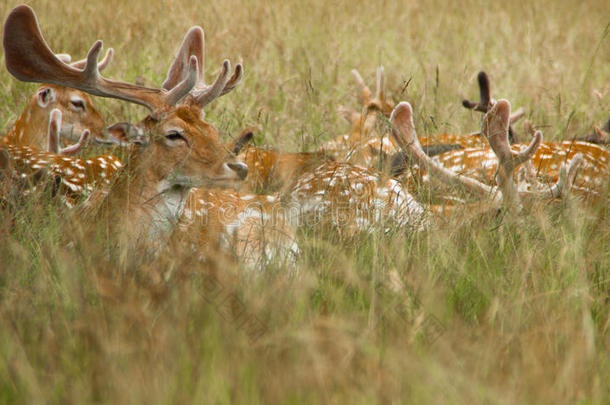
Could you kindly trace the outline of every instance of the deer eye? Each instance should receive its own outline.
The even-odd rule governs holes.
[[[72,109],[73,109],[77,111],[85,112],[86,111],[86,107],[85,102],[81,99],[71,99],[70,102]]]
[[[171,130],[166,133],[165,138],[173,142],[181,140],[181,141],[185,142],[188,146],[189,144],[187,140],[183,135],[182,133],[176,130]]]

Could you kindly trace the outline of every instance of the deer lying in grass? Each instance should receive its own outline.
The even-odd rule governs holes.
[[[491,198],[494,203],[503,205],[512,209],[521,207],[521,198],[557,198],[569,191],[577,171],[583,161],[583,155],[576,153],[568,164],[563,163],[559,171],[557,182],[552,186],[534,190],[520,188],[514,178],[515,171],[519,166],[532,159],[542,142],[542,133],[537,130],[531,143],[525,148],[517,152],[511,149],[508,139],[508,134],[510,123],[510,103],[505,100],[498,100],[488,111],[485,115],[482,122],[481,133],[487,141],[498,162],[497,179],[498,186],[490,186],[472,178],[446,168],[425,154],[422,149],[415,132],[411,106],[407,103],[402,103],[394,110],[392,123],[396,126],[392,133],[403,151],[421,167],[426,169],[431,178],[437,179],[447,184],[459,186],[478,197]]]
[[[328,160],[334,160],[334,158],[323,152],[305,152],[285,153],[273,148],[267,149],[253,146],[249,146],[237,156],[248,166],[248,175],[241,189],[248,192],[269,192],[279,190],[284,186],[288,186],[294,178]]]
[[[349,133],[338,137],[325,143],[320,149],[328,153],[333,153],[338,157],[343,158],[357,149],[370,139],[370,135],[375,124],[378,113],[383,115],[389,117],[393,107],[393,103],[386,99],[384,87],[384,72],[383,67],[378,67],[377,72],[376,89],[374,95],[366,84],[357,70],[353,69],[351,72],[359,86],[361,88],[363,105],[361,113],[341,105],[338,110],[341,115],[350,123],[351,127]]]
[[[12,173],[23,182],[27,183],[32,187],[28,192],[34,191],[40,186],[44,187],[47,179],[56,184],[54,194],[60,195],[68,207],[73,207],[97,188],[110,185],[111,180],[116,171],[120,169],[122,165],[118,159],[110,154],[88,158],[77,158],[68,156],[73,150],[82,148],[83,142],[66,148],[60,148],[59,143],[62,125],[62,115],[60,110],[54,109],[50,114],[48,129],[48,150],[40,150],[34,147],[6,144],[0,147],[10,159]],[[79,138],[86,141],[89,137],[89,130],[85,129]]]
[[[592,132],[578,139],[586,142],[604,145],[610,145],[610,117],[603,126],[594,126]]]
[[[77,153],[87,145],[87,140],[80,137],[86,128],[95,140],[99,139],[104,131],[104,123],[101,115],[94,105],[90,96],[84,92],[74,89],[51,84],[46,84],[38,88],[12,127],[2,140],[6,144],[31,147],[40,150],[46,150],[48,143],[47,131],[51,110],[58,110],[62,116],[64,122],[61,126],[60,139],[76,144],[61,150],[62,154],[71,155]],[[97,65],[100,71],[104,70],[111,62],[114,52],[112,48],[107,51],[104,59]],[[86,59],[69,64],[72,68],[81,69],[85,66]],[[64,62],[69,63],[71,58],[66,54],[55,55]]]
[[[417,231],[433,225],[439,215],[451,215],[452,207],[424,205],[414,199],[401,183],[372,169],[344,162],[326,162],[296,178],[287,196],[273,195],[266,196],[238,193],[233,191],[200,189],[192,192],[183,218],[189,234],[193,234],[193,224],[199,224],[201,246],[211,241],[209,233],[217,235],[217,246],[231,249],[246,262],[259,264],[278,257],[293,259],[299,251],[295,235],[298,227],[325,224],[337,229],[343,236],[374,229],[406,229]],[[508,144],[508,128],[510,120],[510,105],[502,100],[498,107],[488,112],[482,131],[485,139],[489,139],[502,160],[503,181],[501,187],[492,187],[441,168],[431,171],[431,175],[451,184],[466,183],[465,188],[479,198],[490,201],[494,208],[502,204],[512,209],[518,208],[522,197],[554,198],[562,194],[570,184],[581,161],[581,156],[574,157],[569,167],[564,167],[556,184],[548,190],[522,190],[509,178],[518,166],[529,159],[540,143],[541,134],[536,135],[536,141],[523,153],[512,157]],[[413,128],[412,113],[407,103],[401,103],[392,114],[393,134],[398,144],[414,144],[417,139]],[[420,161],[421,165],[435,164],[425,154],[420,146],[406,150],[425,156]]]
[[[533,190],[549,188],[549,184],[558,181],[562,164],[571,161],[576,155],[580,154],[582,161],[578,174],[572,184],[573,190],[586,197],[594,199],[604,187],[607,181],[610,161],[608,151],[597,145],[581,141],[543,142],[530,160],[526,162],[516,176],[520,188],[524,190]],[[488,146],[482,145],[468,148],[469,142],[459,144],[465,148],[446,152],[434,157],[436,162],[451,171],[466,176],[474,177],[486,184],[495,184],[498,165],[497,155]],[[463,100],[464,107],[485,113],[490,110],[496,103],[490,96],[490,88],[488,76],[483,72],[479,72],[478,77],[481,100],[477,103],[467,100]],[[409,165],[404,153],[393,156],[392,165],[392,174],[398,175],[404,172]],[[408,178],[418,178],[413,183],[426,182],[430,179],[415,168],[414,175]],[[515,122],[515,113],[509,121],[508,132],[509,139],[517,139],[517,135],[510,124]],[[529,145],[516,143],[511,146],[518,151],[524,151]]]
[[[245,264],[257,267],[265,265],[273,261],[277,264],[283,262],[292,264],[300,252],[296,239],[297,216],[298,210],[293,206],[283,203],[279,194],[262,195],[242,193],[226,189],[214,189],[201,188],[193,190],[189,196],[181,221],[180,228],[185,239],[190,240],[195,237],[194,245],[198,251],[202,253],[224,251],[234,255]]]
[[[247,166],[238,160],[219,142],[217,130],[202,119],[203,108],[213,100],[235,88],[242,76],[242,68],[239,64],[231,77],[229,60],[225,60],[220,74],[211,86],[204,82],[202,60],[197,58],[201,51],[196,49],[188,54],[179,54],[174,61],[161,90],[105,79],[99,72],[97,61],[101,48],[101,41],[97,41],[89,51],[86,64],[82,69],[73,68],[56,57],[43,39],[34,12],[30,7],[24,5],[14,8],[5,22],[4,45],[7,69],[19,80],[51,83],[80,90],[95,95],[120,99],[147,107],[151,112],[140,124],[148,138],[146,145],[132,145],[129,158],[109,189],[95,191],[85,204],[84,213],[94,216],[108,227],[111,234],[119,236],[121,243],[131,247],[142,242],[161,244],[168,236],[181,214],[190,189],[196,186],[229,186],[247,175]],[[186,35],[204,35],[200,27],[194,27]]]
[[[520,187],[528,189],[544,188],[559,178],[561,165],[565,162],[570,162],[578,153],[582,158],[583,162],[572,185],[574,191],[588,199],[594,200],[602,192],[610,177],[610,154],[607,150],[600,146],[581,141],[543,142],[531,159],[531,165],[519,173]],[[488,184],[494,184],[498,165],[498,161],[492,151],[487,148],[469,148],[446,153],[436,157],[439,164],[457,173],[475,177]],[[511,146],[516,150],[521,151],[527,147],[523,144],[515,144]]]
[[[348,108],[340,107],[339,111],[351,125],[350,132],[324,144],[321,149],[333,153],[339,158],[353,163],[385,170],[394,155],[399,152],[398,145],[386,130],[386,126],[382,126],[382,135],[376,137],[375,124],[380,113],[388,119],[394,104],[386,98],[384,87],[384,72],[383,67],[378,67],[377,74],[375,97],[356,69],[351,70],[362,92],[363,105],[362,112],[357,112]],[[428,155],[433,156],[449,150],[485,145],[484,141],[480,136],[480,132],[467,135],[446,133],[421,138],[420,142],[424,150]],[[480,80],[482,100],[489,100],[489,82],[486,75]],[[511,124],[523,117],[524,111],[520,109],[511,116]],[[477,111],[483,111],[480,106],[483,102],[476,104]]]
[[[185,213],[185,223],[189,224],[189,234],[193,223],[201,223],[202,240],[210,241],[206,232],[213,232],[221,237],[220,245],[229,246],[248,261],[260,262],[264,258],[288,253],[292,258],[299,252],[295,241],[296,229],[301,226],[329,225],[348,237],[357,233],[377,229],[418,231],[434,225],[439,215],[451,214],[451,207],[425,205],[417,201],[400,182],[372,169],[344,162],[326,162],[297,178],[287,195],[262,196],[242,194],[224,190],[200,190],[193,194]],[[439,181],[460,186],[495,207],[503,205],[512,210],[520,208],[522,198],[553,198],[562,194],[568,188],[581,161],[581,155],[574,156],[569,166],[562,167],[557,184],[546,190],[521,190],[511,178],[517,167],[532,157],[543,137],[539,132],[530,146],[521,153],[512,152],[508,144],[508,128],[510,117],[510,104],[503,99],[486,114],[482,128],[483,139],[488,139],[495,154],[501,160],[500,187],[492,187],[444,168],[425,154],[415,133],[411,108],[408,103],[400,103],[391,114],[392,134],[396,141]]]

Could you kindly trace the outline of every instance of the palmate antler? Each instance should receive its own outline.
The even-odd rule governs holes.
[[[55,56],[63,62],[70,65],[72,67],[79,69],[83,69],[86,67],[87,59],[83,59],[75,62],[71,62],[71,55],[66,53],[61,54],[55,54]],[[98,70],[101,71],[105,69],[112,61],[114,56],[114,48],[109,48],[106,53],[103,59],[98,64]]]
[[[89,140],[90,132],[88,129],[83,130],[79,140],[76,144],[71,145],[64,148],[61,147],[60,137],[62,121],[62,112],[58,109],[53,109],[50,114],[48,133],[48,152],[60,155],[73,155],[85,148]]]
[[[35,14],[29,6],[22,5],[15,8],[8,17],[5,23],[4,38],[5,60],[8,71],[19,80],[32,82],[49,83],[75,88],[97,96],[116,98],[142,105],[153,111],[157,111],[168,105],[174,105],[192,89],[197,79],[197,58],[192,58],[189,65],[189,76],[170,91],[165,91],[147,88],[127,83],[112,81],[101,76],[97,62],[102,46],[102,42],[98,40],[89,50],[86,63],[82,69],[73,67],[61,61],[50,49],[42,36]],[[22,51],[28,48],[29,52]]]
[[[226,59],[222,65],[221,71],[214,83],[210,85],[206,84],[204,79],[205,57],[205,38],[203,30],[199,26],[194,26],[188,31],[169,71],[167,77],[162,86],[163,89],[168,90],[174,87],[189,74],[189,62],[190,58],[195,57],[197,61],[197,80],[190,93],[187,101],[202,108],[216,98],[226,94],[235,88],[239,83],[243,75],[243,68],[241,64],[236,65],[233,75],[229,78],[230,66],[230,62]]]
[[[65,55],[56,56],[51,50],[42,36],[35,14],[29,6],[22,5],[15,8],[6,19],[4,33],[4,45],[7,70],[21,81],[50,83],[81,90],[93,95],[120,99],[145,106],[154,113],[162,111],[165,107],[177,105],[188,95],[188,103],[203,107],[214,99],[232,90],[241,79],[243,68],[238,64],[233,75],[229,79],[230,62],[225,60],[220,74],[213,85],[207,87],[203,81],[203,32],[200,27],[193,27],[188,33],[178,56],[162,89],[154,89],[123,82],[106,79],[100,73],[100,69],[106,66],[112,56],[112,52],[98,65],[98,59],[103,43],[98,41],[92,46],[85,61],[81,61],[71,65],[67,64]]]
[[[510,103],[505,100],[498,100],[489,110],[484,117],[481,129],[481,133],[488,141],[499,162],[498,177],[498,187],[489,186],[469,177],[459,175],[443,167],[425,154],[420,144],[414,127],[412,106],[406,102],[401,102],[393,111],[390,120],[393,126],[392,135],[403,151],[419,165],[427,170],[431,177],[448,184],[460,186],[476,196],[485,198],[489,197],[495,202],[511,209],[520,207],[520,197],[554,198],[560,196],[570,188],[576,172],[582,161],[582,155],[577,155],[571,160],[569,167],[564,165],[561,169],[559,178],[556,184],[547,190],[532,192],[518,190],[513,178],[515,170],[523,163],[531,159],[542,141],[542,133],[538,131],[526,149],[519,153],[512,151],[508,142],[508,130],[510,119]]]
[[[479,84],[480,99],[478,102],[474,102],[467,99],[462,100],[462,104],[465,108],[484,113],[487,113],[496,102],[491,96],[490,87],[490,83],[488,75],[484,71],[480,71],[477,76],[478,86]],[[512,124],[516,123],[520,119],[525,115],[523,108],[520,108],[510,115],[509,123],[510,123],[508,131],[509,140],[513,143],[519,143],[519,137],[512,128]]]

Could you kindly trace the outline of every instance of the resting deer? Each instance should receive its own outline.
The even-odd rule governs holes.
[[[392,121],[395,128],[391,133],[403,151],[419,166],[425,168],[431,177],[449,185],[459,186],[478,197],[491,198],[495,204],[502,204],[511,209],[520,208],[522,198],[557,198],[569,191],[577,171],[583,160],[582,154],[576,153],[568,164],[563,163],[559,171],[557,182],[552,186],[539,189],[523,189],[515,182],[514,173],[519,166],[532,159],[542,142],[542,133],[538,130],[528,146],[519,151],[512,150],[508,140],[508,135],[510,123],[510,103],[506,100],[498,100],[486,113],[482,122],[481,133],[489,144],[492,151],[498,161],[497,180],[498,186],[490,186],[470,177],[446,168],[424,153],[416,134],[414,126],[411,106],[405,102],[399,104],[393,112]]]
[[[356,69],[351,70],[362,92],[363,106],[362,113],[340,106],[339,111],[351,125],[350,132],[324,144],[321,149],[333,153],[340,158],[353,163],[385,170],[385,166],[399,150],[393,138],[383,128],[381,136],[375,136],[375,123],[380,113],[388,119],[394,105],[385,97],[383,67],[378,67],[377,74],[375,97]],[[420,142],[424,150],[428,155],[433,156],[451,150],[484,145],[484,141],[480,136],[480,132],[467,135],[446,133],[421,138]],[[523,117],[523,110],[520,109],[511,116],[511,124]],[[485,88],[481,87],[481,97],[489,97],[489,83],[487,79]]]
[[[139,124],[148,138],[146,145],[131,145],[129,158],[109,189],[93,192],[83,210],[102,221],[129,246],[143,242],[161,243],[170,233],[181,214],[190,188],[197,186],[229,186],[247,175],[247,166],[238,160],[219,142],[217,130],[202,118],[203,108],[213,100],[235,88],[241,79],[243,68],[239,64],[230,76],[230,62],[226,59],[214,84],[206,85],[203,75],[203,48],[193,48],[177,55],[160,90],[107,79],[100,75],[97,62],[102,44],[99,40],[90,49],[85,66],[81,69],[71,67],[56,57],[43,39],[34,12],[30,7],[23,5],[15,8],[8,17],[5,24],[4,45],[7,69],[19,80],[50,83],[80,90],[93,95],[120,99],[147,107],[151,113]],[[186,37],[199,36],[203,44],[203,31],[198,27],[192,27]]]
[[[287,153],[271,148],[266,149],[259,147],[249,146],[237,156],[248,166],[249,173],[241,189],[247,192],[257,192],[261,191],[270,192],[278,190],[284,186],[288,186],[294,178],[328,160],[333,160],[335,158],[323,152],[299,152]]]
[[[283,261],[293,263],[300,251],[296,240],[297,208],[282,202],[279,194],[267,195],[241,193],[233,190],[200,188],[193,190],[189,196],[181,221],[181,229],[187,240],[195,237],[195,244],[200,252],[206,252],[222,250],[233,254],[246,264],[255,266],[266,265],[273,259],[276,263]]]
[[[94,105],[90,96],[84,92],[74,89],[52,84],[46,84],[38,88],[13,126],[3,138],[4,143],[16,146],[25,146],[43,150],[47,149],[47,131],[51,110],[58,110],[62,116],[63,122],[59,136],[62,140],[74,143],[79,146],[61,150],[65,154],[75,154],[86,146],[86,141],[80,137],[84,130],[88,129],[95,139],[99,139],[104,131],[104,123],[101,115]],[[107,51],[105,58],[97,65],[100,71],[104,70],[111,62],[114,52],[112,48]],[[86,60],[70,63],[72,68],[81,69],[85,66]],[[71,58],[66,54],[55,55],[64,62],[69,63]]]
[[[582,164],[572,185],[574,190],[588,199],[595,199],[603,189],[610,178],[610,154],[607,150],[600,146],[581,141],[543,142],[531,159],[531,164],[520,173],[520,180],[522,187],[533,188],[545,187],[545,184],[556,181],[559,177],[561,164],[572,160],[579,153],[582,157]],[[436,157],[439,164],[457,173],[476,177],[487,184],[494,184],[498,165],[496,157],[489,148],[468,148],[461,150],[448,152]],[[527,147],[523,144],[513,144],[512,148],[521,151]]]
[[[53,182],[57,182],[54,193],[61,196],[68,207],[72,207],[81,201],[95,189],[100,187],[109,185],[114,173],[122,166],[120,161],[114,156],[109,154],[88,158],[78,158],[65,156],[81,148],[83,144],[89,137],[89,130],[85,129],[79,138],[83,141],[63,149],[59,145],[62,124],[61,119],[63,114],[57,109],[53,109],[50,115],[48,127],[48,150],[41,150],[27,146],[16,146],[8,143],[0,147],[4,151],[11,161],[11,170],[14,176],[34,187],[26,192],[34,191],[40,183],[45,184],[44,179],[49,179]]]
[[[571,161],[577,154],[581,155],[582,162],[578,174],[572,184],[574,190],[588,198],[597,196],[608,180],[609,158],[608,151],[597,145],[581,141],[543,142],[536,152],[520,171],[518,176],[519,186],[523,189],[541,189],[558,180],[562,164]],[[461,143],[462,149],[449,151],[434,157],[440,165],[456,173],[467,176],[473,176],[487,184],[494,184],[496,180],[496,174],[498,166],[498,160],[494,152],[487,145],[471,146],[467,143]],[[480,93],[480,101],[476,103],[468,100],[462,101],[465,107],[484,113],[490,110],[496,102],[490,96],[490,90],[489,79],[485,72],[479,72],[478,77]],[[392,173],[399,176],[409,165],[403,154],[393,156],[392,167]],[[511,125],[523,113],[519,111],[510,117],[508,129],[509,139],[517,139],[516,134]],[[517,143],[512,145],[515,150],[522,151],[528,148],[526,144]],[[429,177],[419,175],[416,168],[415,175],[425,182]]]
[[[362,97],[363,107],[361,113],[343,106],[339,107],[338,111],[351,125],[350,132],[325,143],[320,149],[325,152],[332,153],[339,157],[343,158],[347,154],[352,153],[365,142],[369,139],[377,118],[379,112],[388,118],[393,108],[393,103],[386,99],[384,87],[384,72],[383,67],[378,67],[377,72],[376,88],[374,96],[370,89],[365,83],[359,72],[355,68],[351,71],[362,93]]]
[[[603,126],[594,126],[592,132],[578,139],[586,142],[604,145],[610,145],[610,117]]]
[[[192,224],[200,224],[201,240],[210,242],[208,231],[220,236],[220,245],[231,246],[244,260],[258,262],[262,259],[288,253],[291,259],[299,252],[294,236],[298,226],[329,224],[344,236],[374,229],[405,229],[417,231],[433,226],[441,215],[451,214],[451,207],[428,205],[418,202],[400,182],[372,169],[344,162],[330,162],[322,164],[298,177],[284,199],[278,195],[264,196],[239,193],[225,190],[198,190],[192,193],[184,217],[184,223],[188,225],[188,233],[192,234]],[[461,186],[482,200],[489,200],[493,208],[502,204],[513,210],[519,208],[523,197],[554,198],[563,193],[573,179],[581,158],[577,155],[568,167],[562,168],[560,179],[548,190],[522,191],[512,180],[512,174],[518,166],[530,158],[540,143],[542,135],[538,133],[529,148],[522,153],[511,153],[508,144],[508,127],[510,108],[508,102],[501,100],[485,117],[482,132],[501,161],[501,186],[493,187],[442,168],[425,154],[414,131],[411,106],[407,103],[400,103],[391,115],[392,133],[397,143],[418,158],[419,164],[428,167],[431,176],[448,183]]]
[[[343,162],[328,162],[303,175],[296,181],[291,193],[292,200],[298,204],[305,221],[312,218],[316,221],[323,220],[348,233],[365,230],[380,226],[384,229],[401,228],[417,231],[434,225],[438,214],[444,215],[449,213],[441,206],[425,205],[417,201],[401,183],[372,169]],[[498,187],[489,186],[478,181],[443,168],[425,153],[415,132],[411,106],[404,101],[394,108],[390,120],[392,126],[391,133],[397,145],[407,153],[421,166],[426,168],[430,176],[442,182],[460,186],[480,199],[489,201],[494,208],[503,205],[512,211],[521,207],[521,199],[544,198],[554,198],[564,193],[569,186],[582,159],[580,155],[574,157],[569,166],[563,166],[558,181],[551,188],[540,190],[521,190],[511,177],[517,167],[531,158],[543,137],[539,131],[533,141],[523,153],[512,152],[508,144],[508,128],[510,120],[510,103],[501,99],[496,105],[486,113],[481,132],[491,145],[492,149],[501,162]]]

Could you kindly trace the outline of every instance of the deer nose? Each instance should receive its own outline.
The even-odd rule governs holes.
[[[241,162],[235,162],[233,163],[227,163],[227,166],[236,173],[239,177],[242,180],[246,178],[248,173],[248,166],[245,164]]]

